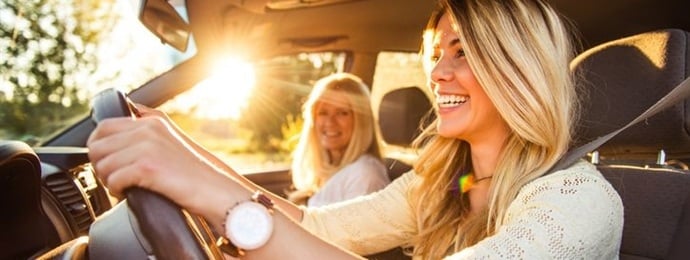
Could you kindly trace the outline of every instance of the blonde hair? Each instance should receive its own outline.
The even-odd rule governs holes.
[[[524,185],[541,176],[553,165],[568,148],[577,107],[572,76],[568,68],[568,63],[574,55],[570,34],[564,20],[544,0],[442,0],[430,19],[425,32],[423,52],[426,56],[432,55],[432,36],[441,17],[445,14],[457,25],[460,42],[475,77],[509,127],[511,132],[499,157],[491,183],[487,208],[479,214],[468,215],[469,201],[465,196],[449,192],[451,185],[457,181],[457,171],[472,169],[469,144],[461,140],[442,137],[437,134],[434,123],[426,128],[416,144],[424,143],[424,148],[413,169],[422,177],[412,192],[419,231],[412,242],[414,254],[426,259],[437,259],[472,245],[497,232],[504,221],[506,210]],[[431,68],[427,62],[427,71]]]
[[[363,154],[369,154],[381,160],[380,145],[379,140],[375,132],[374,123],[370,100],[370,93],[368,87],[357,76],[347,73],[337,73],[318,80],[303,107],[303,116],[304,122],[299,142],[293,154],[292,173],[292,180],[297,192],[289,196],[294,200],[317,191],[335,172],[358,159]],[[354,117],[354,129],[349,143],[340,162],[333,164],[329,162],[327,153],[318,140],[314,125],[315,111],[318,102],[328,102],[326,93],[337,92],[345,94],[348,103],[352,109]]]

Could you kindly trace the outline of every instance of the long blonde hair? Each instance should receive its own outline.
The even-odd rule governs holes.
[[[292,181],[298,192],[292,195],[296,201],[300,197],[315,192],[337,171],[356,160],[365,152],[381,160],[380,143],[375,131],[370,99],[370,93],[368,87],[357,76],[347,73],[336,73],[318,80],[304,105],[303,112],[304,123],[299,141],[293,154],[292,173]],[[316,104],[328,100],[324,100],[329,92],[344,93],[353,111],[354,119],[354,128],[350,141],[340,162],[333,164],[329,162],[327,152],[320,144],[315,130],[314,123]]]
[[[434,123],[426,128],[417,143],[425,143],[419,159],[414,166],[415,171],[422,177],[413,190],[412,198],[417,199],[412,204],[416,213],[419,233],[413,238],[414,254],[426,259],[437,259],[472,245],[497,232],[504,220],[507,209],[523,186],[544,174],[568,148],[577,106],[572,76],[568,68],[568,63],[574,55],[570,34],[564,20],[543,0],[442,0],[430,19],[425,32],[423,53],[427,56],[433,53],[431,44],[434,32],[442,15],[447,14],[459,29],[458,36],[470,66],[479,83],[509,127],[511,132],[499,157],[491,183],[487,208],[480,214],[468,215],[469,202],[465,195],[449,192],[451,185],[457,181],[457,172],[461,169],[471,169],[470,145],[462,140],[442,137],[437,134]]]

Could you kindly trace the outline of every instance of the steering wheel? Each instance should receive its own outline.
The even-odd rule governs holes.
[[[142,188],[132,187],[125,191],[127,203],[139,224],[141,231],[152,249],[157,259],[211,259],[215,256],[221,256],[218,249],[214,243],[204,243],[203,238],[213,238],[214,236],[208,232],[208,227],[202,218],[198,217],[194,220],[189,219],[178,205],[162,195]],[[93,98],[91,118],[97,123],[106,118],[119,117],[136,117],[136,110],[131,101],[120,91],[111,88],[101,92]],[[200,230],[205,231],[205,236],[201,235]],[[203,227],[197,228],[197,224]]]

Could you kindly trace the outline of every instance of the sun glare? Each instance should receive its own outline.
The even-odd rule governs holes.
[[[212,76],[201,82],[194,88],[190,94],[190,98],[194,100],[197,106],[195,112],[196,116],[212,119],[222,119],[227,118],[238,119],[242,108],[247,104],[251,91],[255,84],[255,72],[252,64],[238,59],[230,58],[215,64]]]

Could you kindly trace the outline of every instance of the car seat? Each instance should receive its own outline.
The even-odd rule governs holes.
[[[38,156],[34,152],[26,143],[15,141],[0,141],[0,207],[2,211],[0,215],[0,251],[0,259],[25,259],[46,249],[48,245],[54,244],[60,241],[47,241],[53,237],[57,234],[50,235],[45,232],[54,232],[43,213],[41,206],[41,168]]]
[[[382,98],[378,111],[379,127],[383,141],[388,145],[392,145],[409,148],[416,137],[421,133],[421,129],[420,125],[424,126],[431,122],[430,112],[432,107],[430,100],[422,90],[415,86],[400,88],[387,93]],[[403,160],[389,156],[384,156],[384,162],[388,169],[390,179],[393,180],[411,169],[411,165]]]
[[[690,173],[686,167],[690,154],[690,101],[686,100],[622,132],[600,147],[590,156],[599,169],[619,193],[624,205],[624,225],[620,255],[621,259],[690,259],[690,253]],[[590,141],[622,126],[637,116],[690,75],[690,33],[681,30],[669,29],[644,33],[602,44],[580,54],[570,65],[580,80],[578,84],[586,92],[582,97],[582,114],[577,128],[574,146]]]
[[[379,130],[386,145],[392,145],[405,148],[410,148],[413,141],[421,132],[421,127],[426,125],[433,120],[430,113],[432,107],[431,102],[424,92],[420,88],[415,86],[396,89],[387,93],[383,96],[379,107],[378,116]],[[384,164],[386,165],[390,179],[393,180],[412,169],[411,161],[397,158],[389,153],[384,156]],[[371,255],[365,256],[367,259],[388,260],[395,260],[412,259],[403,253],[403,249],[398,247],[387,251]]]

